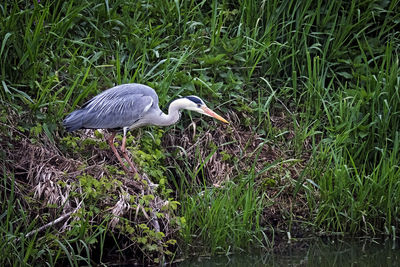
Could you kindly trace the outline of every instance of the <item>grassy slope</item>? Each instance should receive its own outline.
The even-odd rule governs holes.
[[[243,151],[235,153],[224,150],[224,144],[219,143],[206,147],[207,152],[193,152],[192,158],[169,161],[168,172],[152,174],[161,177],[167,175],[181,203],[180,212],[186,219],[182,241],[209,246],[211,251],[226,251],[232,246],[245,248],[249,244],[260,244],[265,247],[271,246],[271,235],[262,235],[273,224],[263,211],[280,200],[281,192],[293,197],[301,195],[307,206],[306,221],[318,231],[364,234],[386,233],[394,236],[399,225],[400,178],[399,131],[400,127],[399,64],[400,35],[396,26],[400,22],[399,1],[334,1],[328,4],[322,1],[241,1],[237,3],[226,1],[158,1],[144,2],[40,1],[8,1],[0,6],[2,25],[1,29],[0,66],[2,86],[0,93],[2,146],[6,147],[10,136],[15,138],[17,130],[32,140],[43,137],[56,144],[67,155],[82,158],[67,147],[80,139],[68,139],[59,124],[65,114],[82,104],[87,98],[115,84],[137,82],[148,84],[158,91],[162,107],[177,95],[196,94],[224,112],[232,111],[238,116],[233,125],[235,130],[249,132],[258,138],[258,148],[246,143]],[[13,176],[5,172],[1,194],[1,238],[29,231],[38,226],[16,220],[20,213],[28,217],[21,200],[14,196]],[[52,262],[74,250],[63,242],[42,250],[34,245],[37,239],[27,239],[14,251],[9,245],[5,251],[16,260],[30,260],[43,257]],[[229,182],[220,189],[209,186],[215,178],[206,173],[203,162],[212,158],[213,150],[235,170]],[[291,209],[279,213],[289,225],[299,219],[291,216],[292,206],[283,206]],[[152,155],[149,151],[160,150],[161,146],[152,147],[144,141],[143,163]],[[270,152],[283,156],[263,163],[267,145]],[[185,118],[174,131],[181,135],[182,125],[189,125]],[[249,158],[245,157],[251,148],[256,152]],[[80,250],[91,249],[87,241]],[[203,122],[198,130],[208,130]],[[178,154],[168,149],[171,157]],[[158,155],[156,160],[163,160],[164,155]],[[159,139],[157,129],[152,132]],[[285,122],[278,126],[277,119]],[[284,171],[290,165],[291,172]],[[4,152],[0,157],[6,161]]]

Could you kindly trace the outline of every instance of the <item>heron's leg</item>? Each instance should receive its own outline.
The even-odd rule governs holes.
[[[126,160],[134,172],[134,173],[138,173],[138,172],[132,161],[129,157],[126,152],[126,135],[128,128],[124,128],[123,130],[124,135],[123,136],[121,150],[123,156]]]
[[[114,145],[114,140],[116,133],[117,132],[113,132],[109,138],[107,140],[112,150],[116,156],[121,165],[126,173],[129,173],[129,171],[124,164],[121,157],[120,156]]]
[[[126,134],[125,130],[124,130],[122,142],[121,150],[124,154],[126,150]]]

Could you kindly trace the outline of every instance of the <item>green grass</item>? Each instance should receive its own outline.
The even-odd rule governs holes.
[[[35,212],[29,209],[38,208],[33,201],[29,201],[29,195],[22,199],[17,198],[15,192],[14,177],[2,177],[2,185],[0,193],[1,201],[0,248],[2,252],[0,256],[0,262],[6,266],[43,264],[43,261],[52,266],[69,263],[70,266],[91,265],[93,260],[101,262],[103,258],[100,252],[105,245],[105,235],[107,233],[107,224],[109,220],[105,220],[97,225],[93,225],[89,222],[95,218],[92,214],[82,211],[82,220],[77,221],[70,224],[70,228],[63,232],[63,236],[59,236],[57,232],[59,224],[55,226],[46,228],[38,232],[39,227],[43,225],[42,222],[51,217],[51,213],[44,213],[36,214],[34,219],[32,216]],[[108,246],[113,243],[113,239],[108,239]]]
[[[185,220],[181,232],[184,243],[190,245],[183,250],[188,253],[195,251],[202,251],[213,254],[218,253],[231,253],[245,250],[247,248],[254,248],[255,243],[265,248],[274,241],[268,239],[263,233],[262,213],[265,205],[269,201],[266,201],[263,192],[256,185],[256,178],[264,172],[256,172],[255,166],[259,155],[263,145],[257,149],[255,159],[247,175],[239,175],[235,182],[232,181],[224,183],[222,187],[212,187],[208,186],[204,173],[206,164],[215,153],[216,150],[211,151],[208,156],[203,159],[195,154],[194,158],[198,158],[200,162],[193,162],[194,166],[200,167],[191,172],[191,165],[187,162],[187,158],[183,158],[183,164],[186,168],[184,169],[180,167],[179,159],[174,163],[180,176],[175,176],[172,181],[178,189],[179,199],[182,199],[181,206],[181,213]]]
[[[186,252],[203,250],[207,253],[228,253],[242,251],[251,248],[263,238],[263,229],[260,223],[263,207],[263,199],[258,194],[260,193],[246,188],[254,186],[254,182],[248,181],[243,181],[239,184],[234,183],[227,185],[221,189],[207,188],[190,197],[186,197],[186,201],[182,202],[182,214],[186,221],[182,231],[183,239],[188,246]]]
[[[47,141],[59,148],[67,156],[88,160],[85,153],[72,153],[66,144],[69,140],[60,123],[67,113],[80,106],[90,97],[116,84],[135,82],[151,85],[159,94],[161,107],[179,95],[198,95],[221,113],[233,111],[238,117],[235,127],[256,136],[280,156],[277,162],[297,162],[289,176],[296,174],[287,182],[284,164],[272,167],[254,155],[253,160],[258,161],[254,168],[241,168],[240,161],[245,160],[251,143],[237,155],[230,155],[225,149],[228,143],[239,144],[237,139],[200,148],[185,160],[165,161],[165,173],[153,172],[157,178],[167,176],[166,188],[173,188],[177,191],[171,201],[180,201],[177,212],[186,222],[177,234],[179,248],[192,245],[190,251],[205,251],[216,253],[246,249],[250,246],[269,247],[272,241],[264,237],[270,226],[262,214],[272,204],[263,197],[268,190],[263,186],[273,180],[272,189],[278,192],[282,189],[295,200],[306,199],[308,208],[300,219],[293,214],[281,218],[289,224],[299,220],[313,226],[312,230],[324,233],[337,232],[353,235],[369,235],[386,234],[395,238],[399,231],[400,178],[399,163],[400,96],[399,91],[400,16],[398,0],[386,1],[242,1],[38,1],[13,0],[0,4],[0,142],[3,149],[12,149],[18,141],[25,137],[34,143],[48,147]],[[68,261],[71,265],[89,261],[94,246],[86,238],[108,227],[89,224],[76,226],[79,238],[58,237],[56,242],[48,244],[46,237],[54,234],[54,228],[25,239],[23,235],[43,224],[28,207],[30,195],[21,200],[21,192],[29,192],[13,185],[14,179],[26,182],[16,169],[4,169],[10,165],[2,148],[0,159],[4,162],[1,189],[0,238],[4,264],[33,262],[45,259],[50,265]],[[236,174],[219,188],[214,187],[206,169],[208,160],[224,151]],[[160,143],[142,152],[143,161],[164,159]],[[183,135],[191,116],[183,116],[182,121],[175,128],[175,133]],[[202,118],[197,128],[198,136],[209,129],[214,132],[207,119]],[[275,122],[284,114],[284,125]],[[112,232],[107,230],[107,240],[113,240]],[[150,135],[160,138],[156,128]],[[141,146],[149,148],[145,137]],[[72,262],[80,254],[82,262]],[[274,205],[280,205],[277,198],[272,200]],[[153,158],[150,151],[158,152]],[[178,156],[170,152],[167,157]],[[149,164],[142,163],[150,171]]]

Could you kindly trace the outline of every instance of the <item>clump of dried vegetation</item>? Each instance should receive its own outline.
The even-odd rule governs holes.
[[[102,226],[107,233],[107,243],[98,244],[107,248],[104,253],[114,251],[113,259],[119,255],[122,262],[127,255],[142,255],[146,262],[156,262],[164,260],[173,254],[176,237],[175,233],[179,230],[179,217],[175,215],[177,204],[159,185],[152,183],[144,172],[140,177],[118,171],[120,167],[116,164],[112,152],[96,147],[96,142],[92,142],[84,149],[90,149],[93,156],[88,159],[77,157],[73,158],[71,154],[60,151],[59,147],[51,142],[45,134],[41,134],[39,139],[33,141],[24,134],[9,125],[4,125],[8,130],[8,136],[1,136],[1,145],[4,149],[2,157],[6,159],[3,169],[7,184],[2,186],[8,188],[12,182],[15,198],[19,199],[21,207],[26,211],[26,217],[36,222],[34,228],[29,233],[25,233],[25,238],[33,235],[46,238],[46,232],[62,236],[74,233],[78,224],[81,228],[83,223],[90,223],[89,227]],[[92,238],[94,243],[105,242],[99,240],[93,233],[86,238]],[[91,139],[85,134],[78,134],[80,140]],[[95,254],[96,249],[91,248],[89,252]]]
[[[184,200],[187,195],[192,195],[191,200],[182,203],[183,214],[186,219],[192,221],[187,223],[188,233],[193,234],[206,225],[213,227],[218,224],[214,207],[225,206],[221,212],[220,216],[235,217],[230,212],[236,213],[241,211],[227,209],[233,204],[226,198],[218,204],[218,194],[227,195],[236,195],[240,198],[250,191],[255,191],[252,200],[257,207],[247,211],[258,216],[256,224],[250,221],[245,225],[239,225],[237,231],[230,234],[236,235],[241,231],[248,231],[248,236],[242,239],[263,236],[268,240],[261,241],[258,245],[271,250],[279,250],[284,248],[283,243],[276,244],[282,239],[282,235],[293,232],[289,237],[301,237],[312,229],[305,230],[300,223],[310,217],[310,212],[304,192],[299,190],[305,181],[303,176],[311,154],[309,150],[309,139],[303,143],[304,153],[296,154],[288,143],[293,137],[293,130],[288,118],[283,112],[277,112],[272,125],[281,131],[286,130],[287,134],[280,139],[270,140],[246,127],[241,124],[242,119],[234,112],[230,111],[226,118],[232,123],[228,126],[222,126],[214,121],[198,135],[195,123],[190,124],[185,130],[180,132],[171,130],[164,136],[164,145],[171,156],[166,158],[174,177],[181,177],[179,181],[173,181],[177,189],[177,197]],[[210,222],[201,224],[191,223],[196,221],[199,214],[210,213]],[[198,234],[193,242],[204,245],[210,240],[209,236],[202,236],[206,230],[202,229],[203,233]],[[221,238],[221,242],[213,245],[225,249],[229,249],[230,242],[226,243],[226,239]],[[221,223],[220,227],[225,228],[230,226],[229,220]],[[209,199],[203,197],[208,193],[215,195]],[[246,212],[246,207],[238,206]],[[201,197],[196,201],[196,195]],[[235,244],[239,247],[244,244]],[[221,230],[216,226],[217,232]],[[256,234],[253,229],[258,229]],[[204,211],[200,208],[204,205]]]
[[[108,232],[107,243],[103,244],[114,257],[120,249],[124,248],[120,260],[124,261],[127,248],[136,255],[139,251],[150,262],[172,259],[181,227],[186,227],[186,219],[176,210],[182,197],[181,193],[190,189],[193,194],[200,185],[219,190],[225,188],[228,182],[236,180],[241,174],[253,171],[257,173],[254,186],[263,189],[270,202],[262,211],[260,225],[276,227],[274,229],[286,229],[289,216],[307,216],[307,208],[302,200],[305,196],[292,194],[295,185],[293,177],[298,177],[308,158],[292,162],[290,151],[284,151],[285,142],[267,143],[263,137],[240,125],[240,120],[234,112],[230,112],[228,118],[232,124],[222,127],[213,123],[203,131],[198,131],[195,121],[182,131],[171,129],[163,135],[162,146],[166,147],[167,158],[155,164],[165,164],[175,180],[194,178],[182,187],[175,183],[175,194],[164,184],[155,184],[157,177],[150,177],[142,171],[141,177],[123,173],[109,147],[104,146],[103,133],[85,131],[60,139],[62,146],[52,143],[45,134],[41,133],[39,139],[32,140],[23,133],[9,125],[2,125],[8,128],[8,136],[2,136],[1,144],[4,148],[5,174],[14,185],[16,198],[20,199],[22,207],[28,212],[27,217],[36,221],[35,227],[26,236],[42,236],[50,232],[61,236],[73,231],[75,226],[83,221],[95,225],[103,225]],[[134,157],[141,144],[139,139],[134,146],[129,146]],[[275,117],[282,127],[289,126],[283,122],[286,117]],[[81,155],[73,150],[87,151]],[[111,236],[115,239],[114,245],[110,244]],[[180,168],[184,173],[176,172]],[[146,139],[140,131],[141,138]],[[57,229],[56,233],[50,229]]]

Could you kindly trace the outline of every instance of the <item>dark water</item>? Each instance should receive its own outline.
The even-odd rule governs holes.
[[[367,239],[369,240],[353,240],[349,241],[337,240],[321,240],[309,242],[303,244],[295,243],[288,245],[284,252],[277,254],[262,254],[258,253],[252,254],[245,254],[225,256],[205,257],[201,257],[185,261],[179,264],[180,267],[189,266],[198,267],[207,266],[243,266],[247,267],[266,266],[400,266],[400,251],[399,242]]]

